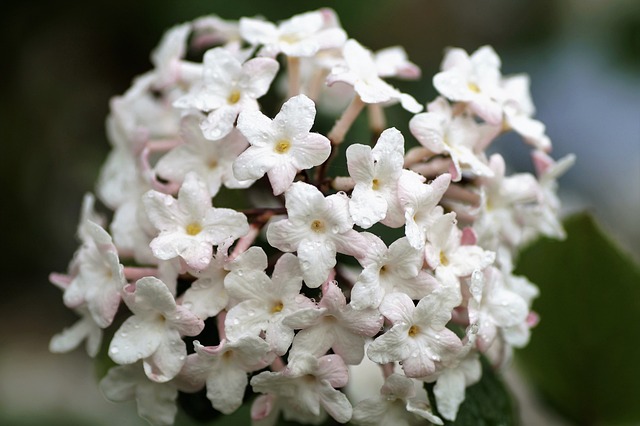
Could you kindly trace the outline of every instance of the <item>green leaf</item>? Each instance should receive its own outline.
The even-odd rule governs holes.
[[[445,425],[468,426],[509,426],[518,424],[517,415],[511,396],[499,376],[489,364],[486,359],[482,358],[482,365],[483,371],[481,381],[467,388],[464,402],[460,406],[455,422],[445,421]],[[433,385],[427,385],[432,404],[436,409],[434,413],[438,414],[432,390]]]
[[[564,242],[542,239],[521,253],[516,273],[524,275],[540,287],[541,295],[534,305],[534,309],[541,315],[541,322],[533,331],[530,346],[518,352],[518,358],[524,372],[546,400],[560,413],[581,425],[640,423],[640,405],[637,400],[640,395],[640,322],[638,318],[640,311],[640,270],[597,227],[590,216],[583,214],[568,219],[565,224],[568,237]]]

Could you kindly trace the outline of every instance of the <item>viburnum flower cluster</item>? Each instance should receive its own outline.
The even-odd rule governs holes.
[[[65,353],[85,341],[88,354],[95,357],[102,347],[114,364],[99,385],[110,400],[136,399],[140,415],[153,424],[173,424],[178,393],[205,392],[214,409],[227,415],[249,402],[254,425],[274,425],[280,418],[316,425],[329,416],[343,424],[438,424],[455,419],[466,388],[481,379],[481,355],[502,366],[514,348],[525,346],[538,317],[530,308],[538,289],[524,277],[513,275],[513,260],[522,246],[539,235],[563,238],[555,180],[573,163],[572,155],[556,162],[549,155],[551,145],[543,124],[535,119],[526,75],[501,76],[499,56],[487,45],[470,54],[451,47],[432,83],[441,95],[424,106],[392,85],[385,78],[417,79],[421,72],[400,46],[373,52],[348,36],[332,10],[320,9],[274,24],[263,19],[243,18],[236,22],[209,16],[170,29],[152,55],[154,69],[135,79],[129,91],[113,99],[106,129],[113,148],[102,169],[96,190],[101,209],[92,194],[85,197],[78,232],[81,243],[65,274],[51,274],[51,281],[63,290],[63,303],[81,316],[79,322],[51,339],[50,350]],[[502,155],[486,153],[494,139],[513,130],[531,147],[536,173],[509,174]],[[354,367],[364,361],[374,365],[381,385],[378,396],[367,398],[349,392]],[[408,133],[386,125],[384,109],[397,103],[411,114]],[[366,107],[370,112],[371,140],[352,140],[348,130]],[[319,113],[345,108],[332,126],[322,124]],[[102,343],[105,328],[112,339]],[[347,164],[336,168],[343,154]]]

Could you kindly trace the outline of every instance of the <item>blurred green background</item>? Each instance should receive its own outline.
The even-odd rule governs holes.
[[[404,85],[422,104],[435,98],[430,79],[438,70],[445,46],[461,46],[470,52],[485,44],[491,44],[503,59],[503,74],[525,72],[531,75],[533,100],[554,144],[554,158],[573,152],[577,154],[577,163],[561,181],[563,195],[569,210],[587,209],[595,214],[604,228],[636,259],[640,258],[640,5],[637,0],[405,0],[319,1],[270,0],[200,1],[140,0],[97,0],[90,2],[60,1],[55,2],[35,1],[10,2],[1,6],[0,29],[3,48],[0,57],[0,181],[4,190],[0,219],[4,252],[1,260],[3,289],[0,360],[0,422],[34,419],[35,424],[52,424],[57,415],[78,419],[76,424],[123,424],[142,424],[129,416],[133,407],[112,406],[102,400],[91,378],[93,369],[85,354],[51,355],[46,352],[49,338],[76,319],[62,304],[60,292],[47,282],[49,271],[64,271],[77,245],[74,237],[82,194],[92,190],[100,166],[109,149],[103,129],[110,97],[126,91],[133,77],[150,69],[149,54],[167,27],[211,13],[228,19],[261,15],[275,22],[295,14],[325,6],[335,8],[348,34],[373,50],[393,45],[404,45],[411,59],[423,69],[423,82]],[[528,151],[519,141],[505,141],[499,145],[515,169],[530,170]]]

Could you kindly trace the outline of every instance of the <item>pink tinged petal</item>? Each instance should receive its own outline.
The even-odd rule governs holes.
[[[230,365],[220,365],[220,367],[210,374],[207,379],[207,398],[211,401],[214,408],[224,414],[230,414],[242,405],[243,396],[248,382],[247,373],[241,369]]]
[[[483,98],[478,98],[470,102],[470,107],[475,113],[489,124],[494,125],[498,125],[502,123],[503,117],[502,107],[496,102],[488,97],[481,97]]]
[[[340,423],[346,423],[351,419],[353,411],[351,404],[345,394],[335,389],[325,382],[321,382],[318,388],[322,406],[330,416]]]
[[[160,345],[164,334],[164,329],[161,323],[149,322],[135,315],[128,318],[121,326],[114,336],[109,346],[109,355],[117,364],[131,364],[141,359],[151,356],[157,349]]]
[[[350,229],[345,232],[334,235],[332,239],[338,252],[352,256],[358,259],[363,259],[371,247],[368,243],[367,239],[363,237],[360,233],[352,229]]]
[[[409,355],[402,362],[402,366],[403,370],[408,377],[417,378],[426,376],[435,372],[436,368],[435,362],[441,358],[422,345],[418,344],[412,347],[412,350]]]
[[[187,353],[185,344],[180,337],[180,334],[174,330],[166,330],[162,340],[156,351],[149,358],[145,358],[143,364],[146,375],[153,381],[161,383],[169,381],[179,373],[186,360]]]
[[[319,241],[304,240],[298,246],[297,251],[301,269],[305,283],[311,288],[315,288],[321,285],[328,277],[330,271],[336,264],[336,250],[335,245],[329,240]]]
[[[266,395],[261,395],[256,398],[252,404],[251,409],[251,420],[254,422],[259,422],[264,421],[266,425],[272,426],[276,424],[278,414],[280,410],[274,409],[276,405],[275,396],[271,394]]]
[[[292,163],[284,161],[281,159],[276,158],[276,162],[267,172],[268,177],[273,190],[273,194],[277,196],[285,192],[291,185],[298,171],[298,170]]]
[[[276,60],[269,58],[253,58],[244,63],[242,67],[242,76],[240,84],[244,92],[248,94],[251,98],[256,99],[261,97],[266,94],[279,68],[279,64]]]
[[[176,312],[166,318],[167,322],[182,335],[189,336],[196,336],[203,330],[204,326],[203,320],[201,319],[184,306],[176,306]]]

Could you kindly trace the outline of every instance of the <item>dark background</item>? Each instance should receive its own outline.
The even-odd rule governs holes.
[[[2,274],[0,369],[0,411],[24,418],[48,416],[50,411],[89,419],[91,410],[112,410],[99,398],[84,354],[50,355],[46,352],[50,337],[75,320],[73,314],[63,307],[60,292],[47,281],[49,271],[65,271],[78,242],[74,238],[82,195],[92,189],[109,147],[103,130],[110,97],[126,91],[133,77],[150,69],[149,54],[167,27],[210,13],[228,19],[261,15],[275,22],[295,14],[325,6],[335,8],[348,34],[373,50],[395,45],[405,46],[410,58],[422,68],[423,82],[404,85],[422,104],[436,97],[430,79],[438,70],[445,46],[460,46],[470,52],[485,44],[492,44],[503,60],[503,74],[523,72],[531,74],[533,99],[554,145],[554,158],[574,151],[578,163],[561,181],[569,210],[587,209],[596,214],[602,224],[637,260],[640,252],[640,26],[640,3],[636,1],[582,0],[448,0],[288,1],[246,0],[227,1],[101,0],[88,2],[42,1],[4,2],[0,16],[0,161],[2,254],[0,258]],[[516,169],[530,169],[527,148],[516,140],[500,143]]]

